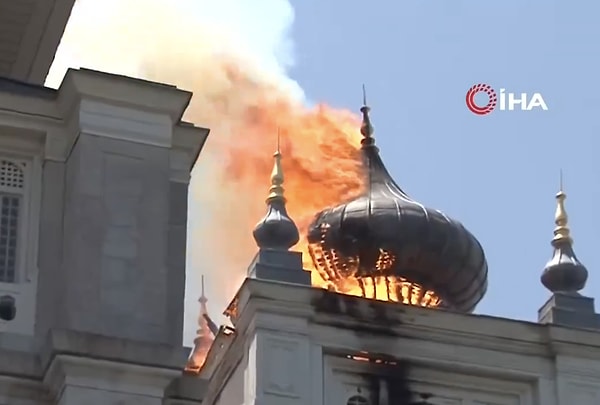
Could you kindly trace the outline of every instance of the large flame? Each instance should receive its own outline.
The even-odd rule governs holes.
[[[327,284],[314,269],[304,235],[315,214],[323,208],[337,204],[357,195],[364,187],[358,147],[360,141],[359,124],[357,117],[346,111],[334,109],[322,104],[309,109],[276,87],[262,83],[244,73],[230,61],[223,61],[221,68],[232,82],[235,93],[218,93],[213,101],[217,106],[218,114],[194,116],[197,110],[192,110],[192,121],[207,123],[213,132],[204,152],[207,156],[202,158],[196,173],[203,178],[208,173],[214,189],[201,194],[202,207],[211,209],[211,217],[205,229],[206,237],[212,237],[211,249],[221,258],[235,260],[244,270],[256,248],[251,235],[252,229],[265,212],[265,201],[269,185],[269,174],[273,165],[272,155],[276,145],[276,134],[280,132],[285,180],[284,185],[288,211],[299,227],[302,239],[295,249],[303,252],[305,268],[313,270],[313,285],[327,288]],[[251,96],[241,106],[237,97],[240,93]],[[204,166],[212,166],[212,171],[199,174]],[[217,155],[220,160],[209,165],[205,163]],[[222,263],[229,269],[233,268],[227,260]]]

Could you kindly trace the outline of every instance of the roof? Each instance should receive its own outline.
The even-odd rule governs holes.
[[[50,68],[74,4],[76,0],[0,0],[0,76],[38,84],[43,84]]]
[[[57,90],[42,86],[4,77],[0,77],[0,93],[4,92],[8,93],[17,94],[24,96],[30,96],[51,99],[56,98],[58,94]]]

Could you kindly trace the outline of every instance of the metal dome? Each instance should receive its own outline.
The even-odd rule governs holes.
[[[546,265],[541,276],[541,282],[550,292],[576,293],[584,288],[588,277],[588,272],[586,268],[578,259],[573,249],[573,241],[570,235],[570,229],[568,225],[568,217],[565,208],[565,203],[566,195],[562,189],[562,173],[560,191],[556,194],[557,206],[555,216],[555,222],[554,237],[551,243],[554,249],[553,255]]]
[[[429,307],[441,307],[463,312],[472,312],[487,290],[487,264],[482,247],[472,234],[459,223],[437,210],[428,208],[410,198],[393,180],[386,169],[375,146],[368,114],[368,107],[363,107],[364,122],[361,131],[364,136],[361,147],[366,166],[367,188],[365,193],[352,201],[324,210],[317,214],[309,228],[307,236],[311,256],[316,267],[323,279],[340,292],[347,292],[370,298],[376,298]]]

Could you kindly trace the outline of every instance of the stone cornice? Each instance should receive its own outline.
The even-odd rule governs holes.
[[[10,401],[23,400],[21,403],[40,403],[47,404],[50,398],[48,391],[39,380],[3,375],[0,372],[0,401],[2,401],[4,396],[8,396]],[[7,404],[13,402],[6,402]]]
[[[238,293],[238,317],[235,324],[239,331],[249,327],[266,314],[278,314],[290,317],[305,317],[315,328],[322,327],[339,330],[346,330],[350,333],[363,332],[367,334],[393,337],[416,339],[526,355],[549,356],[564,355],[600,358],[600,333],[596,331],[561,327],[480,315],[462,314],[439,310],[433,310],[359,298],[330,292],[321,289],[250,279],[246,279]]]
[[[201,128],[185,122],[181,122],[173,128],[172,146],[170,155],[171,177],[173,181],[188,183],[190,179],[190,173],[208,137],[210,130],[206,128]]]
[[[17,377],[29,379],[39,379],[50,366],[56,356],[63,355],[68,355],[106,361],[112,361],[134,365],[174,370],[180,373],[188,358],[190,349],[185,347],[175,347],[165,344],[159,344],[107,337],[88,333],[64,330],[51,330],[43,342],[33,341],[25,347],[18,347],[14,344],[0,346],[0,375],[13,375]]]
[[[109,391],[119,391],[139,395],[163,398],[165,390],[172,380],[180,376],[182,371],[178,370],[136,365],[114,361],[100,360],[72,355],[61,354],[54,357],[44,376],[43,382],[53,397],[58,398],[66,385],[71,385]]]
[[[188,348],[119,339],[86,333],[62,330],[51,330],[43,343],[32,341],[26,345],[4,344],[0,345],[0,392],[4,384],[9,385],[13,390],[18,389],[24,395],[28,392],[42,399],[49,391],[54,397],[59,396],[64,384],[74,384],[82,386],[92,381],[95,386],[103,381],[109,381],[112,375],[118,375],[121,382],[126,383],[129,391],[138,389],[140,393],[162,397],[165,389],[172,380],[181,376],[183,367],[190,353]],[[120,382],[112,381],[111,389]],[[148,390],[156,390],[153,394]]]
[[[86,333],[62,330],[51,330],[40,352],[41,367],[44,371],[42,377],[43,381],[54,397],[58,397],[66,384],[85,386],[92,380],[94,385],[104,382],[111,384],[106,389],[113,389],[120,384],[126,384],[128,392],[154,396],[162,398],[165,389],[172,380],[182,374],[182,370],[189,353],[189,349],[181,347],[118,339]],[[111,377],[116,375],[119,379],[111,381]]]
[[[119,339],[87,333],[64,330],[51,330],[40,352],[42,368],[47,369],[55,356],[65,354],[110,361],[115,361],[143,366],[158,367],[165,369],[181,370],[185,364],[189,355],[189,348],[158,344],[123,339]]]
[[[165,400],[167,405],[177,405],[198,404],[203,402],[206,392],[208,381],[199,377],[185,374],[173,380],[167,389],[165,395]]]
[[[80,133],[168,148],[172,151],[170,158],[172,172],[171,179],[177,182],[189,182],[190,172],[207,138],[209,130],[180,120],[190,101],[191,93],[171,86],[83,69],[79,70],[70,69],[67,73],[59,90],[54,92],[24,84],[14,84],[26,87],[21,92],[0,92],[0,130],[4,135],[19,132],[18,136],[3,137],[1,147],[40,155],[49,160],[66,161]]]
[[[28,352],[17,350],[11,350],[2,348],[4,349],[0,349],[0,376],[10,376],[21,379],[34,380],[39,379],[42,373],[42,368],[37,353],[32,351]]]
[[[161,114],[166,113],[174,124],[179,122],[192,97],[192,92],[180,90],[173,86],[117,75],[110,74],[92,70],[84,69],[77,70],[69,69],[63,80],[58,92],[58,102],[63,116],[67,116],[81,100],[86,99],[108,104],[134,108],[153,113]]]

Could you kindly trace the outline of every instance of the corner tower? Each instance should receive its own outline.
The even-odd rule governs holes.
[[[82,69],[68,71],[58,91],[53,111],[63,111],[64,128],[53,128],[46,143],[50,145],[41,176],[41,205],[39,227],[39,279],[37,297],[36,333],[44,337],[49,329],[63,329],[180,347],[182,340],[185,275],[188,188],[191,169],[209,132],[180,120],[191,99],[191,93],[169,86]]]
[[[568,217],[565,206],[566,195],[563,190],[562,177],[562,172],[559,191],[556,195],[556,203],[554,236],[551,242],[553,249],[552,257],[545,266],[541,276],[541,283],[553,294],[538,312],[538,322],[543,323],[550,323],[573,327],[600,328],[600,316],[595,313],[593,298],[584,296],[579,293],[585,286],[588,276],[588,272],[586,268],[577,257],[573,248],[573,241],[568,223]]]
[[[302,253],[288,250],[299,241],[299,232],[297,226],[287,212],[283,186],[284,178],[281,161],[282,157],[280,146],[280,136],[278,132],[277,143],[277,149],[273,156],[274,164],[271,176],[271,184],[266,202],[267,206],[267,213],[258,223],[253,231],[253,235],[259,250],[249,269],[249,277],[267,280],[299,284],[311,286],[311,276],[309,272],[305,271],[302,266]]]

